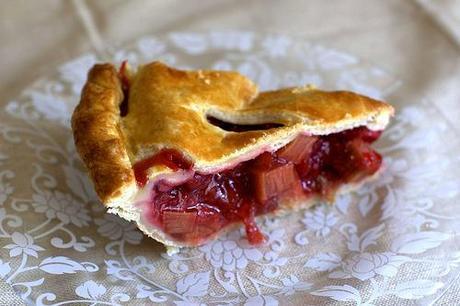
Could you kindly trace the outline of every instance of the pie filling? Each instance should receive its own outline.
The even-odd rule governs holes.
[[[152,157],[135,164],[134,170],[138,185],[143,186],[147,183],[147,169],[154,165],[164,165],[172,169],[189,173],[182,181],[174,183],[164,180],[157,181],[153,185],[147,205],[146,216],[149,222],[175,240],[190,245],[201,244],[228,225],[241,222],[245,225],[248,241],[253,244],[262,244],[266,239],[257,226],[254,217],[277,210],[279,204],[315,196],[331,199],[334,193],[342,184],[355,182],[375,173],[381,167],[382,157],[369,146],[380,136],[381,131],[372,131],[363,126],[350,130],[325,136],[311,136],[301,135],[285,146],[275,152],[265,152],[253,159],[239,163],[231,168],[213,173],[193,172],[193,163],[185,158],[180,152],[172,149],[164,149]],[[228,129],[245,130],[241,126],[228,127]]]

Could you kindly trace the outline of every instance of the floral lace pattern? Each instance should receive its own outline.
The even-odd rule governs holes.
[[[184,249],[172,256],[167,255],[161,245],[143,236],[133,224],[107,213],[98,202],[73,145],[69,123],[70,114],[77,101],[89,67],[99,59],[96,55],[88,54],[62,65],[54,75],[36,82],[16,100],[4,103],[0,117],[0,275],[24,300],[39,305],[134,305],[155,303],[177,305],[240,305],[325,304],[345,302],[357,305],[378,305],[389,301],[402,305],[435,302],[459,279],[460,247],[456,241],[456,233],[460,228],[460,209],[456,208],[460,190],[460,182],[451,169],[459,168],[460,160],[450,153],[459,150],[459,142],[442,120],[431,120],[439,115],[428,101],[406,101],[377,146],[385,155],[385,172],[379,179],[350,195],[339,197],[334,206],[320,204],[307,211],[277,218],[262,217],[258,220],[268,237],[268,244],[258,249],[247,243],[242,230],[236,230],[198,248]],[[208,33],[172,33],[166,36],[142,38],[127,48],[118,48],[112,55],[115,62],[128,59],[132,65],[156,59],[181,68],[208,68],[237,70],[253,79],[264,89],[312,83],[323,88],[349,89],[378,98],[385,98],[402,84],[380,68],[371,66],[352,55],[316,44],[282,35],[260,35],[249,32],[212,32]]]

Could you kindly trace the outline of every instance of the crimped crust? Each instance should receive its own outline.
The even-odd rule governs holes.
[[[76,147],[91,176],[97,193],[103,203],[111,205],[126,203],[132,198],[137,191],[134,175],[127,151],[125,142],[119,126],[120,120],[119,105],[123,98],[120,81],[114,67],[109,64],[98,64],[93,67],[89,73],[87,82],[83,89],[80,102],[72,116],[72,127]]]
[[[119,106],[123,99],[121,83],[114,67],[109,64],[95,65],[91,70],[80,101],[72,117],[72,125],[76,146],[92,178],[97,193],[103,203],[110,208],[110,212],[118,214],[126,219],[136,221],[140,229],[155,239],[169,246],[184,246],[168,239],[165,234],[144,222],[141,209],[133,204],[135,196],[140,191],[136,184],[132,166],[136,162],[152,155],[165,147],[179,150],[194,163],[193,171],[214,172],[254,157],[264,151],[274,151],[286,145],[301,133],[313,135],[327,135],[359,126],[366,126],[374,131],[386,128],[394,109],[388,104],[348,91],[325,92],[306,86],[259,93],[255,84],[236,72],[214,71],[183,71],[171,68],[159,62],[154,62],[141,67],[131,80],[127,115],[121,118]],[[209,123],[206,116],[238,124],[260,124],[268,122],[282,124],[280,128],[236,133],[223,130]],[[283,205],[287,209],[309,206],[315,201],[312,199],[299,205],[298,201]],[[171,170],[151,171],[150,179],[154,180],[157,175],[167,175]]]

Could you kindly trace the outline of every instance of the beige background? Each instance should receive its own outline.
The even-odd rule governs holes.
[[[405,81],[396,99],[403,97],[411,102],[424,96],[434,103],[453,128],[460,132],[460,0],[406,0],[352,0],[330,1],[319,0],[259,1],[214,0],[198,1],[56,1],[0,1],[0,34],[1,44],[0,103],[3,104],[20,94],[21,90],[34,80],[53,71],[56,66],[86,51],[103,53],[106,47],[113,47],[135,39],[143,35],[189,30],[234,29],[280,33],[303,37],[348,52],[378,65]],[[6,285],[0,284],[0,305],[14,305],[13,294],[9,295]],[[448,302],[448,295],[443,302]],[[396,101],[400,104],[406,101]]]

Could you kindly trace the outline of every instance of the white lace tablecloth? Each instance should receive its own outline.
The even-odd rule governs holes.
[[[43,305],[85,304],[106,305],[163,303],[177,305],[244,305],[328,304],[335,302],[362,305],[397,304],[402,305],[435,303],[459,280],[460,247],[457,231],[460,227],[459,180],[458,172],[460,145],[457,134],[430,101],[421,97],[404,98],[398,93],[405,85],[405,81],[355,55],[310,41],[284,35],[231,31],[215,32],[176,32],[161,36],[149,36],[109,52],[109,58],[102,59],[94,54],[85,54],[58,67],[54,73],[28,87],[20,96],[4,105],[0,117],[0,133],[2,144],[0,151],[0,276],[25,300],[32,304]],[[161,245],[143,236],[133,225],[106,213],[96,199],[91,185],[76,154],[69,126],[70,113],[76,104],[89,67],[101,59],[119,62],[127,58],[132,65],[158,59],[180,68],[205,68],[237,70],[254,80],[264,89],[312,83],[327,89],[348,89],[382,99],[391,99],[398,113],[376,147],[385,155],[385,171],[379,180],[350,195],[338,198],[334,207],[322,203],[307,211],[276,219],[260,218],[259,222],[269,238],[268,244],[260,248],[250,247],[241,231],[234,231],[207,245],[168,256]]]

